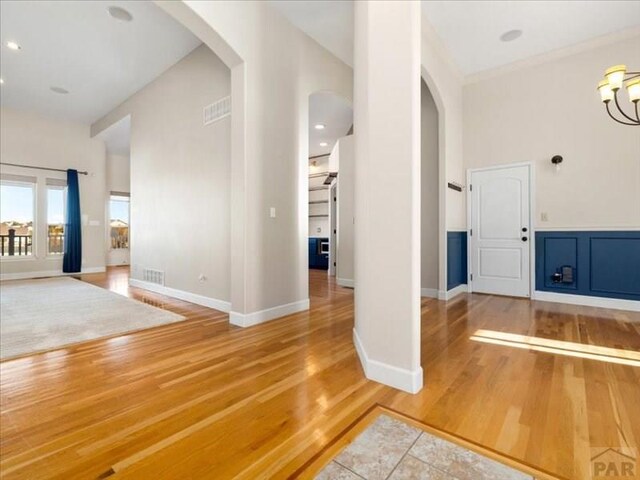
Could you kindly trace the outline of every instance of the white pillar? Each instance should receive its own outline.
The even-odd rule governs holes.
[[[420,360],[420,33],[420,2],[416,1],[355,1],[354,86],[355,179],[355,313],[354,341],[367,378],[413,393],[422,389],[423,376]]]

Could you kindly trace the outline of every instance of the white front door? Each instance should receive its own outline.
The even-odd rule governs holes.
[[[530,216],[530,167],[526,165],[473,171],[470,176],[470,191],[471,213],[469,237],[470,253],[469,270],[472,291],[486,293],[526,297],[530,296],[530,251],[531,239]]]

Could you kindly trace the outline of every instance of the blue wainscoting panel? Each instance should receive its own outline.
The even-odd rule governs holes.
[[[447,234],[447,289],[450,290],[459,285],[467,283],[467,231],[449,231]]]
[[[640,300],[640,231],[573,231],[571,232],[536,232],[536,289],[543,291],[634,300]],[[560,271],[563,266],[572,266],[574,275],[572,283],[555,283],[551,276]]]

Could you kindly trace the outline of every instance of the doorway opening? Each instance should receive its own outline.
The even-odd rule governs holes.
[[[348,101],[332,92],[320,91],[309,96],[309,131],[308,196],[308,249],[309,269],[324,271],[330,276],[336,276],[341,261],[352,262],[353,259],[341,259],[339,253],[340,247],[340,206],[343,187],[340,177],[341,167],[346,163],[353,164],[352,148],[341,146],[350,143],[349,137],[353,132],[353,109]],[[344,184],[345,194],[353,190],[352,178],[350,185]]]
[[[130,154],[131,132],[131,116],[127,115],[98,134],[97,137],[104,139],[106,151],[106,190],[107,200],[106,236],[107,266],[130,265],[130,247],[129,242],[131,226],[130,217]]]
[[[439,112],[431,92],[425,81],[421,79],[421,295],[425,297],[438,298],[440,277],[439,273],[440,239],[440,180]]]

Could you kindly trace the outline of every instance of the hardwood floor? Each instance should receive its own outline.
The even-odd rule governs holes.
[[[580,355],[580,345],[595,345],[636,352],[640,351],[640,314],[483,295],[462,295],[447,303],[429,299],[422,300],[422,358],[426,387],[417,395],[408,395],[365,379],[352,344],[353,292],[337,286],[322,272],[311,272],[311,310],[244,330],[229,325],[226,314],[127,286],[128,269],[116,267],[107,273],[82,276],[87,281],[186,316],[186,321],[115,338],[96,341],[0,364],[1,406],[0,472],[3,478],[124,478],[139,479],[182,478],[285,478],[293,474],[376,402],[441,429],[567,479],[589,478],[592,447],[640,447],[640,368],[599,360],[476,341],[469,338],[479,329],[573,342],[572,353]]]

